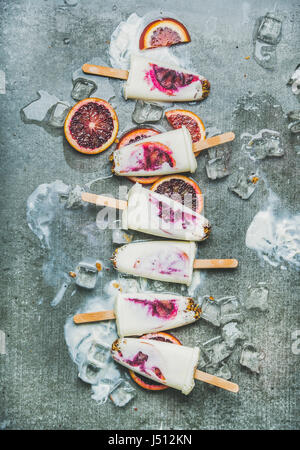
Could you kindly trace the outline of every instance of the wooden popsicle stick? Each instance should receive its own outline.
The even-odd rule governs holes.
[[[226,143],[231,141],[235,139],[235,134],[232,132],[226,132],[226,133],[219,135],[203,140],[200,141],[196,143],[193,143],[192,148],[193,146],[193,151],[196,153],[206,149]]]
[[[82,67],[83,72],[93,75],[96,75],[108,77],[121,79],[126,80],[128,79],[129,73],[127,70],[111,68],[97,65],[85,64]]]
[[[202,381],[232,392],[237,393],[239,390],[239,386],[235,383],[229,381],[219,377],[203,372],[197,369],[195,371],[194,378],[198,380]]]
[[[123,200],[116,199],[100,195],[93,194],[91,193],[84,192],[80,195],[83,201],[95,204],[99,206],[108,206],[116,209],[120,209],[123,210],[127,208],[127,201]]]
[[[75,315],[73,318],[74,323],[78,324],[85,323],[101,321],[107,320],[114,319],[116,318],[115,314],[113,310],[108,310],[106,311],[95,312],[89,313],[83,313]]]
[[[235,259],[195,259],[193,265],[194,269],[225,269],[236,268],[238,265],[238,261]]]

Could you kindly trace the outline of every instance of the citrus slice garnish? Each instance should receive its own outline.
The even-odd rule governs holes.
[[[179,201],[186,206],[190,208],[194,211],[198,213],[202,212],[203,206],[203,196],[200,188],[196,182],[192,179],[182,175],[172,175],[170,176],[165,176],[160,178],[151,186],[150,190],[174,199],[175,201]]]
[[[110,104],[104,100],[96,98],[87,98],[77,103],[70,111],[65,121],[64,128],[65,135],[70,145],[80,152],[88,155],[97,154],[108,148],[115,141],[118,131],[118,119],[116,113]]]
[[[193,143],[197,142],[206,138],[205,133],[205,127],[202,120],[194,113],[190,111],[181,109],[174,110],[170,110],[165,112],[166,117],[170,125],[175,129],[181,128],[182,126],[186,126],[190,133],[192,138]]]
[[[184,124],[190,133],[192,138],[192,142],[195,143],[200,141],[206,138],[205,127],[200,117],[194,113],[190,111],[179,109],[174,110],[165,111],[165,115],[170,125],[175,129],[181,128]],[[195,156],[198,156],[199,152],[195,152]]]
[[[117,146],[118,149],[124,146],[131,144],[140,140],[160,133],[161,132],[153,128],[135,128],[128,131],[121,137]],[[131,176],[127,178],[133,182],[137,182],[143,184],[151,184],[160,178],[158,176],[150,177],[137,177]]]
[[[131,370],[129,370],[129,374],[136,383],[143,388],[154,391],[159,391],[164,390],[168,388],[168,386],[160,384],[145,377],[138,374]],[[144,335],[139,338],[144,339],[149,339],[160,340],[158,341],[173,343],[178,345],[182,345],[180,341],[172,335],[168,333],[164,332],[159,332],[157,333],[151,333]]]
[[[140,50],[148,49],[166,46],[170,46],[181,43],[190,42],[191,40],[190,36],[185,26],[180,22],[175,19],[169,18],[163,18],[154,21],[147,25],[140,37],[139,46]]]

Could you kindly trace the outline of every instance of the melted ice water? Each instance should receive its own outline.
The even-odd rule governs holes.
[[[246,246],[256,251],[261,260],[266,261],[274,267],[281,266],[283,269],[289,267],[296,270],[300,270],[300,214],[292,215],[286,211],[278,209],[279,199],[271,192],[269,198],[269,203],[267,207],[256,214],[253,219],[246,233]]]

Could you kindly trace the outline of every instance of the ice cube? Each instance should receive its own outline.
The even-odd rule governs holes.
[[[272,14],[268,12],[262,19],[259,26],[257,33],[257,39],[270,44],[276,45],[280,41],[281,37],[281,31],[282,25],[281,21]]]
[[[210,374],[222,378],[226,380],[230,380],[232,377],[231,371],[226,363],[221,363],[220,367],[216,368],[213,366],[208,366],[206,367],[206,371]],[[209,385],[210,387],[214,387],[213,385]]]
[[[128,382],[124,380],[122,380],[122,381],[111,393],[109,397],[116,406],[121,407],[125,406],[126,405],[135,397],[136,393],[135,389]]]
[[[295,71],[287,83],[287,85],[291,85],[292,87],[292,92],[296,95],[298,95],[300,92],[300,64],[296,67]]]
[[[262,311],[264,311],[268,310],[268,293],[269,293],[268,289],[265,284],[266,283],[259,283],[255,286],[250,286],[248,289],[248,294],[246,299],[245,304],[246,309],[258,309]]]
[[[240,197],[245,200],[250,198],[250,197],[253,193],[257,185],[259,178],[256,173],[252,173],[249,175],[245,174],[243,169],[242,170],[234,186],[229,187],[229,191],[230,190],[235,193]]]
[[[73,72],[72,77],[73,84],[79,79],[84,80],[87,82],[92,82],[96,86],[96,90],[93,93],[93,97],[103,99],[109,101],[115,96],[115,92],[112,85],[108,78],[104,77],[100,77],[96,75],[92,75],[83,73],[81,66],[78,69]],[[85,62],[88,63],[86,64],[105,66],[108,64],[100,58],[96,57],[91,60]]]
[[[91,96],[92,93],[96,91],[97,87],[97,86],[93,81],[82,78],[77,78],[73,83],[73,89],[71,93],[72,98],[75,100],[82,100]]]
[[[95,287],[98,275],[98,270],[96,266],[96,262],[94,261],[85,260],[85,261],[80,262],[77,266],[75,270],[76,276],[75,280],[77,285],[84,288],[88,289],[92,289]]]
[[[228,346],[221,336],[217,336],[217,337],[211,339],[203,344],[202,345],[203,348],[209,359],[210,363],[210,365],[215,366],[216,366],[222,361],[228,357],[232,353],[232,349],[228,347]]]
[[[222,148],[210,148],[207,152],[206,157],[206,161],[205,165],[208,178],[213,180],[217,179],[222,178],[229,175],[229,163],[231,152],[230,148],[223,144]]]
[[[266,158],[267,156],[274,157],[280,157],[284,155],[284,150],[281,145],[280,134],[276,131],[264,129],[259,131],[256,135],[253,135],[249,142],[243,146],[251,159],[254,160],[260,160]]]
[[[24,122],[31,123],[35,123],[40,124],[48,119],[51,110],[56,104],[60,102],[60,101],[56,96],[52,95],[45,91],[41,90],[37,92],[39,98],[33,101],[28,105],[21,109],[21,116]]]
[[[207,354],[204,349],[200,344],[199,346],[200,354],[198,364],[199,369],[200,368],[204,368],[208,363],[209,365],[210,360],[209,356]]]
[[[290,111],[287,115],[288,119],[294,121],[300,121],[300,110],[293,110],[295,111]]]
[[[226,324],[225,324],[222,329],[222,336],[225,342],[229,348],[233,348],[236,344],[239,341],[244,339],[244,333],[240,330],[237,327],[237,323],[235,322],[230,322]]]
[[[97,366],[93,364],[88,361],[84,361],[80,366],[78,375],[81,380],[87,383],[92,384],[97,384],[100,374],[101,369]]]
[[[202,303],[200,303],[201,309],[202,311],[201,318],[212,324],[216,326],[220,326],[221,322],[220,323],[220,318],[221,312],[220,307],[216,302],[213,297],[209,296],[204,296],[202,299]]]
[[[257,40],[254,45],[254,58],[257,63],[261,66],[266,69],[270,69],[271,70],[275,68],[277,62],[276,47],[275,45],[270,45],[263,43],[258,40]]]
[[[111,380],[107,380],[103,379],[105,380],[99,380],[98,383],[93,385],[92,387],[93,395],[92,393],[92,398],[97,401],[100,405],[105,403],[111,390],[113,385],[112,384]]]
[[[94,340],[95,341],[92,341],[89,349],[87,358],[90,363],[97,367],[102,368],[105,366],[110,356],[110,346],[104,343],[99,342]]]
[[[48,123],[51,126],[56,128],[60,128],[64,126],[64,123],[67,115],[70,109],[70,105],[67,103],[62,102],[58,102],[53,108],[51,111],[50,117]]]
[[[163,109],[161,106],[141,100],[137,100],[136,102],[134,111],[132,115],[132,119],[135,123],[140,124],[146,123],[147,122],[151,123],[152,122],[158,122],[161,118],[163,113]]]
[[[244,321],[244,315],[241,309],[241,307],[240,303],[236,297],[234,296],[228,296],[217,300],[217,301],[220,306],[221,313],[221,317],[220,319],[221,325],[224,325],[231,321],[242,322]]]
[[[263,352],[259,352],[253,344],[249,343],[245,343],[243,347],[242,352],[240,358],[240,364],[248,368],[253,372],[258,373],[260,372],[260,361],[264,358],[264,354]]]
[[[300,132],[300,121],[296,121],[298,122],[294,122],[290,124],[289,125],[288,127],[291,132],[291,133],[295,134],[299,134]]]

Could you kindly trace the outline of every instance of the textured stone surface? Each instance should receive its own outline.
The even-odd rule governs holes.
[[[299,389],[299,356],[292,351],[292,337],[300,327],[297,314],[299,306],[298,275],[295,271],[260,265],[257,254],[245,246],[245,234],[254,216],[261,208],[266,196],[266,183],[260,183],[253,196],[245,202],[228,191],[240,166],[250,173],[255,165],[241,149],[241,133],[254,134],[264,128],[280,132],[285,151],[282,158],[266,158],[260,165],[270,188],[280,197],[283,205],[295,214],[299,197],[297,190],[299,167],[285,116],[288,111],[299,109],[299,102],[286,83],[298,63],[300,11],[299,2],[279,0],[275,3],[283,21],[282,39],[277,47],[277,65],[274,71],[263,69],[252,58],[252,36],[255,20],[274,8],[274,1],[209,1],[199,11],[199,0],[190,0],[189,7],[182,9],[182,1],[168,0],[163,3],[164,9],[182,18],[192,37],[191,47],[192,65],[211,81],[211,95],[204,102],[187,107],[199,115],[207,127],[215,127],[223,132],[232,130],[237,134],[232,146],[230,176],[214,181],[207,179],[204,155],[198,157],[198,168],[194,176],[205,195],[205,214],[213,224],[212,236],[198,247],[202,257],[237,257],[241,264],[236,271],[207,272],[201,293],[216,296],[235,295],[243,300],[249,286],[263,280],[269,286],[269,312],[248,311],[242,328],[248,339],[266,354],[259,376],[239,366],[240,348],[235,350],[227,362],[232,373],[232,379],[241,386],[238,396],[221,390],[212,390],[199,382],[188,398],[170,389],[159,393],[138,390],[136,398],[124,408],[118,408],[110,401],[100,406],[91,398],[89,386],[77,378],[77,369],[69,357],[62,330],[67,316],[73,313],[84,298],[84,292],[74,296],[69,295],[55,308],[41,298],[52,299],[58,288],[45,286],[41,265],[47,260],[47,253],[26,223],[26,199],[39,184],[60,179],[68,184],[82,185],[99,176],[109,174],[108,157],[110,150],[89,160],[74,152],[64,140],[62,131],[22,122],[19,110],[36,98],[36,92],[41,89],[71,102],[72,74],[81,64],[99,55],[109,65],[108,44],[111,34],[121,20],[125,20],[134,11],[141,15],[161,7],[162,2],[153,0],[150,8],[145,1],[78,1],[76,6],[68,7],[63,0],[2,0],[1,5],[1,68],[5,73],[5,94],[0,86],[1,222],[2,257],[0,327],[5,333],[5,353],[0,353],[0,428],[17,429],[290,429],[299,427],[295,395]],[[70,251],[78,262],[90,249],[102,260],[108,259],[112,251],[110,231],[103,231],[103,237],[83,249],[75,231],[63,237],[69,240]],[[217,334],[212,324],[202,321],[196,325],[176,330],[176,336],[186,345],[195,345]],[[136,102],[120,99],[120,80],[111,80],[116,96],[114,101],[122,130],[134,127],[131,117]],[[97,191],[116,194],[120,181],[116,178],[109,178],[100,184]],[[131,186],[130,181],[122,181],[123,185]],[[251,110],[246,103],[257,106]]]

